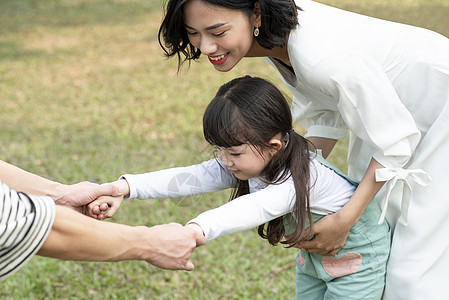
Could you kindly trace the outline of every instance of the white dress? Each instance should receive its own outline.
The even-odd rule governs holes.
[[[391,254],[387,271],[387,281],[384,299],[447,299],[449,286],[446,282],[449,277],[449,198],[445,189],[449,182],[449,161],[446,157],[449,152],[449,40],[443,36],[429,30],[368,17],[345,11],[307,0],[296,0],[297,5],[304,10],[299,12],[299,27],[291,32],[288,43],[288,51],[294,74],[277,61],[266,58],[267,62],[277,69],[281,78],[293,95],[292,114],[297,123],[308,131],[307,136],[323,137],[337,139],[344,138],[349,128],[350,136],[348,162],[350,176],[360,181],[372,157],[387,168],[375,174],[378,181],[388,180],[386,186],[376,197],[394,231]]]

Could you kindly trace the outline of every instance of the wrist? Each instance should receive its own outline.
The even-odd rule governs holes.
[[[130,231],[127,237],[127,242],[129,246],[127,253],[127,260],[143,260],[149,262],[156,261],[160,255],[159,250],[161,240],[159,239],[158,232],[154,231],[154,227],[138,226],[133,227],[129,227]]]
[[[145,235],[145,227],[141,226],[131,227],[132,226],[125,228],[126,234],[123,236],[126,247],[119,257],[120,260],[140,260],[144,259],[145,252],[144,249],[144,245],[140,244],[144,241],[141,237]]]
[[[126,179],[122,178],[113,183],[119,190],[120,192],[124,197],[124,198],[128,198],[130,194],[130,188],[128,183]]]
[[[65,205],[68,203],[65,199],[65,195],[67,194],[67,190],[69,186],[67,185],[56,182],[53,182],[46,192],[46,195],[54,199],[55,203],[58,205]]]
[[[344,207],[334,214],[336,225],[340,228],[348,230],[354,226],[358,221],[360,217],[361,216],[349,209],[345,209],[345,207]]]
[[[195,223],[189,223],[185,226],[190,229],[191,229],[195,232],[196,238],[197,246],[203,245],[205,242],[205,236],[204,232],[202,228],[199,224]]]
[[[110,251],[112,252],[107,251],[104,253],[104,257],[103,261],[113,261],[136,260],[141,260],[148,256],[148,246],[145,244],[146,240],[141,237],[146,235],[146,227],[142,226],[137,226],[135,227],[122,224],[110,223],[106,223],[100,222],[106,224],[112,224],[116,225],[115,234],[111,235],[115,241],[111,244]]]

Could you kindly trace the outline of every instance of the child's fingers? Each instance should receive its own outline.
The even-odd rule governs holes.
[[[188,271],[192,271],[194,269],[194,265],[191,261],[187,261],[186,265],[184,266],[182,270]]]
[[[93,206],[92,206],[90,210],[91,210],[92,214],[97,215],[101,214],[101,211],[99,206],[97,205]]]
[[[103,216],[106,218],[112,218],[119,208],[119,206],[114,206],[114,205],[110,207],[109,206],[107,212],[103,213]]]
[[[101,203],[101,204],[93,206],[91,209],[93,216],[98,219],[101,220],[111,217],[113,216],[108,216],[107,214],[110,209],[109,204],[107,203]]]
[[[92,217],[102,220],[107,218],[111,218],[116,212],[120,206],[121,205],[122,197],[118,197],[102,196],[95,200],[89,204],[89,212]]]
[[[103,203],[96,201],[94,201],[88,205],[87,211],[87,215],[93,218],[100,219],[102,219],[101,215],[106,211],[102,211],[101,205],[106,204],[106,206],[108,205],[107,203]]]
[[[99,209],[101,212],[102,213],[106,212],[109,208],[109,207],[108,203],[102,203],[101,205],[100,203]]]

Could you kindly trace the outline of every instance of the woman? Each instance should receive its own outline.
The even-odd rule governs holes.
[[[230,70],[244,57],[262,57],[277,70],[284,83],[293,94],[292,112],[296,122],[307,130],[309,139],[327,156],[338,139],[345,137],[348,128],[350,133],[348,163],[350,176],[362,181],[352,198],[340,211],[317,222],[314,227],[315,239],[298,245],[312,252],[335,255],[345,242],[349,228],[355,224],[376,193],[384,213],[394,232],[387,276],[385,299],[438,299],[449,291],[444,281],[449,273],[449,252],[445,251],[449,244],[449,219],[445,217],[449,211],[449,202],[444,199],[445,186],[449,180],[449,162],[441,160],[449,150],[449,40],[439,34],[423,29],[359,15],[306,0],[288,1],[172,0],[167,2],[166,14],[159,32],[160,42],[169,57],[177,54],[180,67],[184,61],[194,60],[204,53],[216,69],[225,72]],[[378,193],[386,182],[385,188]]]

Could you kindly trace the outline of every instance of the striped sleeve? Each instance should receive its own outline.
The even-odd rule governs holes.
[[[33,257],[43,244],[51,229],[55,215],[55,206],[54,201],[50,197],[29,195],[12,190],[6,185],[0,182],[0,281],[14,273]]]

